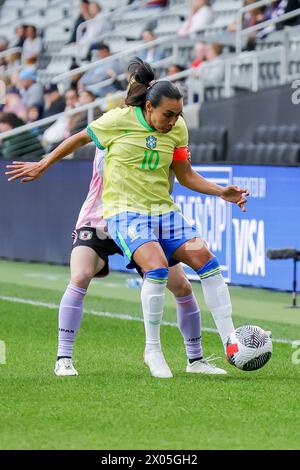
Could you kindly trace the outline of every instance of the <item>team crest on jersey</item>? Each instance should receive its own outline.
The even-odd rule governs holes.
[[[157,138],[153,136],[150,136],[146,138],[146,145],[148,149],[153,150],[156,148],[157,144]]]
[[[138,234],[137,231],[136,226],[131,225],[131,226],[128,227],[128,237],[132,240],[130,241],[134,241],[138,238]]]
[[[92,231],[88,231],[84,230],[86,231],[80,231],[79,235],[79,239],[83,241],[87,241],[92,239],[93,235],[93,232]]]

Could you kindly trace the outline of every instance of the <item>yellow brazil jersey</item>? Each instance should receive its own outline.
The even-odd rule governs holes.
[[[110,217],[122,212],[135,212],[145,214],[157,215],[179,210],[169,193],[170,186],[169,179],[170,167],[172,163],[174,149],[187,146],[188,142],[188,133],[184,119],[180,117],[171,131],[166,134],[162,134],[151,128],[145,119],[141,107],[128,107],[123,109],[117,108],[106,113],[89,125],[86,130],[99,149],[107,149],[106,161],[104,172],[104,188],[103,192],[104,218]]]

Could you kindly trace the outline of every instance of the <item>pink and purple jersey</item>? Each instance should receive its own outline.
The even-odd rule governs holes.
[[[79,214],[75,229],[79,229],[83,227],[90,227],[102,231],[107,226],[103,218],[103,204],[102,200],[103,184],[103,172],[104,168],[106,151],[101,150],[97,148],[96,151],[93,164],[93,173],[88,194]]]

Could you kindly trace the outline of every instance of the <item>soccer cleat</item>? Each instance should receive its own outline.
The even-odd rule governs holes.
[[[78,372],[77,371],[74,367],[71,358],[60,358],[60,359],[56,361],[54,372],[56,376],[78,376]]]
[[[209,357],[207,358],[200,359],[192,363],[188,361],[187,365],[186,372],[191,373],[198,373],[214,375],[225,375],[228,373],[223,369],[219,368],[215,365],[208,362],[214,358],[210,357]]]
[[[160,351],[155,351],[151,352],[145,352],[144,355],[144,363],[149,367],[151,374],[153,377],[164,378],[170,378],[174,377],[166,361],[162,352]]]

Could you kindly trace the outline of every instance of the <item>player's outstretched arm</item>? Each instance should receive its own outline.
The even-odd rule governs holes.
[[[5,174],[9,176],[8,181],[13,181],[19,179],[24,183],[32,181],[40,177],[51,165],[77,150],[91,141],[91,139],[85,130],[84,130],[70,137],[63,142],[55,149],[44,158],[38,162],[27,162],[15,161],[11,164],[6,166],[9,170]]]
[[[241,189],[236,186],[223,187],[208,181],[193,170],[189,160],[185,160],[183,161],[173,161],[172,167],[180,184],[187,187],[192,190],[201,193],[211,195],[218,196],[227,201],[232,203],[236,203],[244,213],[246,210],[245,206],[247,201],[247,196],[249,196],[249,191],[245,189]]]

